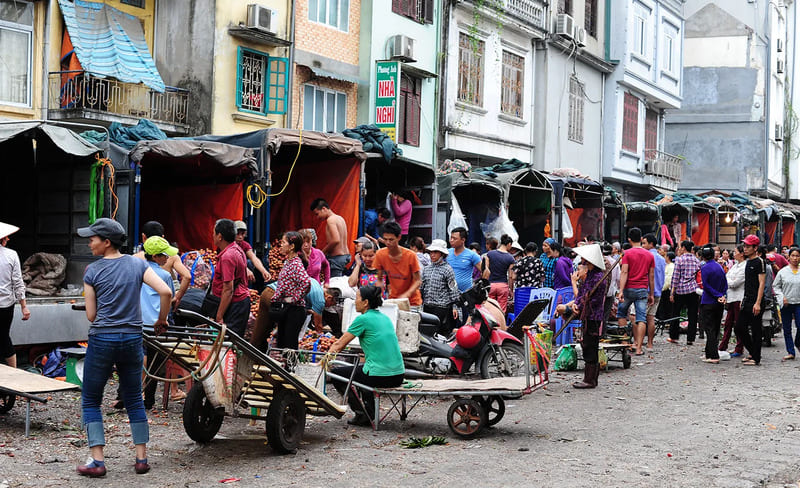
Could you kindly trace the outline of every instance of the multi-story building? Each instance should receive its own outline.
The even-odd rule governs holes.
[[[671,112],[667,120],[667,151],[684,157],[683,178],[680,188],[694,193],[712,189],[724,191],[739,191],[777,198],[786,197],[787,173],[797,175],[797,165],[789,166],[783,158],[787,135],[797,129],[784,130],[787,53],[794,53],[787,42],[787,10],[783,1],[752,0],[711,1],[689,0],[685,6],[686,20],[684,77],[685,95],[680,111]]]
[[[606,34],[606,3],[598,0],[561,0],[551,3],[549,11],[550,36],[536,44],[536,88],[534,92],[534,144],[536,148],[533,157],[536,168],[550,170],[561,167],[575,168],[585,175],[599,181],[602,168],[603,104],[603,90],[606,77],[614,68],[605,58]]]
[[[46,35],[45,28],[47,13],[47,4],[43,2],[0,0],[0,50],[3,54],[3,61],[0,65],[0,119],[42,119],[46,117],[43,101],[43,89],[46,85],[45,40]]]
[[[606,59],[617,64],[616,69],[607,77],[603,105],[603,182],[620,192],[625,200],[630,201],[649,199],[658,193],[675,191],[681,179],[681,170],[685,168],[680,159],[664,150],[664,125],[667,112],[681,108],[683,93],[683,41],[684,35],[683,2],[679,0],[626,0],[610,3],[611,9],[607,14],[607,44]]]
[[[409,234],[422,237],[428,243],[433,237],[436,197],[434,185],[434,172],[437,152],[436,141],[438,130],[437,118],[438,56],[441,3],[434,0],[361,0],[360,43],[360,78],[371,82],[358,85],[358,124],[376,124],[398,144],[403,154],[388,162],[383,158],[371,158],[366,162],[365,205],[368,209],[383,206],[387,191],[412,190],[419,198],[421,203],[414,206]]]

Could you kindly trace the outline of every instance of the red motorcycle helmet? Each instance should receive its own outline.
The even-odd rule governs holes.
[[[461,326],[456,333],[456,341],[459,346],[466,349],[471,349],[477,346],[481,339],[480,333],[476,328],[469,326]]]

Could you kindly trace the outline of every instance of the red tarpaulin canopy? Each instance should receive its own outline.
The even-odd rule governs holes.
[[[782,228],[782,246],[791,246],[794,244],[795,236],[795,221],[788,220],[784,220]]]
[[[692,240],[696,246],[702,246],[709,243],[710,219],[710,213],[695,210],[692,215],[693,224],[692,235]]]
[[[769,244],[774,242],[775,235],[777,230],[777,226],[778,222],[765,222],[765,233],[766,235],[765,244]]]

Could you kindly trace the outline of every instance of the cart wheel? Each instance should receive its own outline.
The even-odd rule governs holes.
[[[305,424],[306,411],[305,404],[297,392],[293,390],[283,389],[276,392],[268,409],[266,421],[266,432],[269,444],[275,451],[285,454],[295,452],[301,441]]]
[[[211,441],[220,429],[224,416],[210,401],[205,393],[202,383],[196,382],[186,397],[183,410],[183,422],[185,431],[192,440],[202,443],[207,443]]]
[[[448,411],[448,426],[454,434],[466,439],[474,438],[487,424],[487,415],[482,405],[476,400],[469,398],[462,398],[453,402]]]
[[[624,369],[628,369],[631,367],[631,363],[632,357],[631,359],[630,351],[626,348],[622,350],[622,361]]]
[[[487,426],[492,426],[496,424],[504,417],[505,411],[505,403],[502,397],[498,396],[492,396],[488,397],[480,397],[480,402],[487,415]]]
[[[0,394],[0,414],[4,414],[10,411],[13,407],[15,403],[16,399],[16,395],[12,394]]]

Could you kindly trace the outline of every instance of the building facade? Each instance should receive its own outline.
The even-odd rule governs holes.
[[[3,63],[0,63],[0,119],[7,120],[46,119],[46,111],[44,103],[46,90],[47,70],[45,51],[47,8],[46,2],[36,2],[5,0],[0,0],[0,49],[3,53]]]
[[[675,191],[681,179],[681,170],[685,169],[680,159],[664,150],[665,131],[664,124],[667,113],[681,108],[683,93],[683,40],[684,34],[683,3],[679,0],[627,0],[611,3],[612,8],[608,13],[607,60],[618,65],[606,80],[603,107],[603,182],[616,190],[628,201],[646,200],[659,193]]]
[[[686,5],[685,99],[681,110],[671,113],[667,120],[667,151],[685,156],[684,176],[680,189],[692,192],[708,190],[713,180],[713,189],[744,192],[772,198],[783,198],[786,194],[786,177],[789,170],[783,155],[787,49],[786,26],[787,11],[783,2],[753,1],[742,0],[729,2],[689,1]]]

